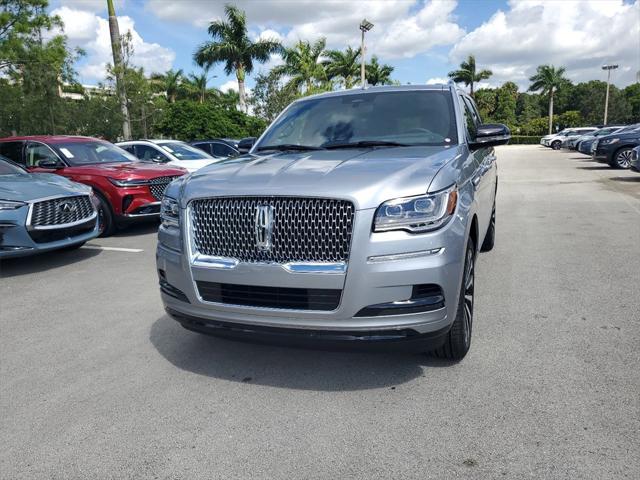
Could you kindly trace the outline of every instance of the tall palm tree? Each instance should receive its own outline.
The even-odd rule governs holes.
[[[299,40],[293,48],[285,48],[283,54],[284,64],[274,68],[275,75],[286,75],[290,78],[285,87],[297,90],[301,90],[303,86],[307,93],[313,90],[315,86],[328,80],[324,65],[319,60],[326,54],[325,50],[326,42],[325,38],[321,38],[312,44],[308,41]]]
[[[551,134],[553,125],[553,107],[554,93],[561,87],[569,82],[564,76],[566,69],[562,67],[557,68],[551,65],[542,65],[537,67],[536,73],[528,79],[532,82],[529,91],[540,91],[544,96],[549,95],[549,129],[548,133]]]
[[[280,52],[283,48],[277,40],[259,40],[254,42],[249,38],[247,30],[247,22],[245,12],[228,3],[225,7],[226,20],[216,20],[209,25],[208,33],[214,40],[200,45],[194,55],[195,62],[202,67],[208,67],[221,62],[225,64],[224,70],[227,75],[235,74],[238,82],[239,104],[241,111],[246,112],[245,76],[253,71],[254,60],[261,63],[267,62],[271,54]]]
[[[470,87],[470,93],[472,97],[474,94],[474,84],[483,80],[487,79],[492,76],[492,71],[487,69],[477,71],[475,56],[470,54],[465,62],[464,60],[460,65],[460,69],[449,72],[448,75],[455,83],[464,83],[465,85]]]
[[[394,67],[387,65],[379,65],[377,56],[373,55],[371,59],[371,62],[365,66],[367,83],[371,85],[391,85],[393,82],[390,76],[394,69]]]
[[[119,31],[119,27],[117,18],[112,0],[107,0],[110,35],[112,53],[114,62],[114,67],[116,82],[116,88],[123,118],[123,136],[124,140],[131,140],[131,123],[130,114],[128,108],[128,100],[125,86],[124,71],[124,63],[122,53],[122,41]]]
[[[339,78],[347,89],[352,87],[359,75],[360,65],[359,66],[360,49],[353,49],[349,45],[345,51],[335,50],[328,51],[326,54],[327,60],[323,61],[329,79]]]
[[[163,74],[155,73],[151,75],[151,80],[160,87],[161,91],[165,92],[167,98],[170,103],[175,103],[177,95],[183,82],[184,78],[182,69],[175,71],[171,69]]]

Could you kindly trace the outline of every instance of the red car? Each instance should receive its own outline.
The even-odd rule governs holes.
[[[27,136],[0,138],[0,153],[19,164],[26,166],[29,171],[55,173],[92,187],[100,201],[99,214],[101,231],[103,236],[114,233],[119,226],[141,219],[159,216],[161,199],[166,186],[174,179],[186,173],[185,169],[141,162],[126,151],[108,142],[88,137],[72,136]]]

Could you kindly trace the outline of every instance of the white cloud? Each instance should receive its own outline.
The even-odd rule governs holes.
[[[104,80],[106,73],[106,65],[112,62],[112,56],[108,21],[92,12],[73,8],[66,5],[56,9],[52,13],[59,16],[64,22],[64,33],[66,33],[70,47],[81,47],[88,54],[78,71],[82,77],[90,81],[99,81]],[[120,33],[131,32],[134,52],[132,59],[132,64],[138,67],[143,67],[146,73],[167,71],[172,66],[175,55],[173,51],[158,44],[145,42],[135,28],[135,22],[128,16],[118,17]]]
[[[231,90],[235,91],[236,93],[238,90],[238,85],[237,80],[229,80],[218,87],[219,90],[226,93],[227,92]]]
[[[259,26],[261,39],[269,35],[278,36],[287,45],[293,45],[298,39],[313,40],[326,36],[328,48],[343,48],[349,45],[356,47],[360,44],[359,24],[364,17],[376,25],[367,35],[368,52],[387,58],[412,57],[437,45],[453,44],[464,32],[455,22],[452,15],[457,3],[452,0],[401,0],[340,1],[334,0],[296,0],[264,1],[238,0],[233,3],[246,12],[252,26]],[[224,2],[203,2],[199,0],[183,0],[179,2],[168,2],[164,0],[149,0],[146,5],[147,9],[163,20],[188,22],[201,27],[213,20],[224,17]],[[194,11],[200,12],[197,16],[192,15]]]
[[[447,84],[449,80],[448,78],[442,77],[432,77],[434,78],[430,78],[426,81],[426,85],[443,84]]]
[[[626,3],[621,0],[607,1],[569,1],[547,2],[543,0],[531,0],[519,2],[511,0],[506,11],[499,10],[486,22],[462,38],[450,52],[450,61],[456,65],[469,54],[474,54],[480,68],[490,68],[493,72],[492,83],[501,83],[507,80],[514,80],[525,89],[529,84],[528,77],[532,75],[538,65],[547,64],[566,67],[568,76],[573,82],[607,78],[600,68],[605,63],[620,63],[620,68],[612,77],[612,81],[622,87],[635,81],[636,72],[640,70],[640,2]]]

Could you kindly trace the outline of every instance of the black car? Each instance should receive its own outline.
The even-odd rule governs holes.
[[[602,163],[606,163],[615,168],[629,168],[632,154],[632,149],[640,144],[640,127],[632,130],[627,130],[601,137],[596,140],[596,145],[593,151],[593,160]]]
[[[234,157],[240,154],[236,143],[230,139],[221,139],[211,139],[194,141],[190,142],[190,145],[200,149],[215,157]]]

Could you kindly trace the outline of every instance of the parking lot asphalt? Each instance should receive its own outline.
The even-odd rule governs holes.
[[[3,262],[0,267],[0,477],[4,479],[135,478],[314,479],[371,478],[578,478],[591,479],[640,478],[640,174],[597,165],[584,156],[532,146],[511,146],[498,148],[499,180],[496,248],[478,259],[474,331],[471,351],[461,363],[453,364],[409,354],[327,352],[244,344],[202,336],[186,331],[165,315],[159,297],[154,261],[155,224],[128,229],[114,237],[91,241],[92,247]]]

